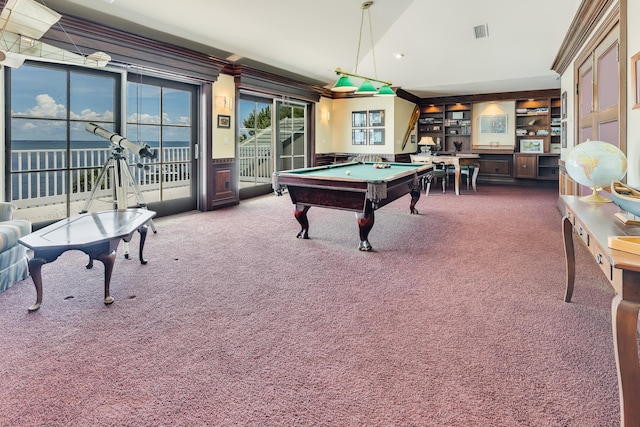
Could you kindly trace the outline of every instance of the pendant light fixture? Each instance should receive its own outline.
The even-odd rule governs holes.
[[[352,93],[365,95],[384,96],[397,96],[391,87],[391,82],[378,79],[372,28],[370,13],[370,8],[374,2],[368,1],[361,4],[361,19],[358,46],[356,54],[356,61],[354,73],[346,72],[337,67],[335,71],[339,77],[337,81],[334,85],[331,90],[335,92]],[[357,74],[364,22],[365,11],[367,11],[371,44],[371,49],[373,61],[375,78],[368,77]],[[354,84],[350,77],[358,78],[364,80],[359,87]],[[372,82],[381,83],[380,89],[376,88]]]

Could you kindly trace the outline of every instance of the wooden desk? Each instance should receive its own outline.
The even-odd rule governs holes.
[[[588,248],[611,284],[616,294],[612,302],[612,327],[615,359],[617,368],[620,401],[621,423],[623,427],[640,427],[640,365],[638,351],[638,315],[640,308],[640,256],[608,248],[608,236],[640,236],[640,226],[627,226],[615,219],[614,214],[620,210],[613,203],[596,203],[582,202],[575,196],[560,196],[559,205],[564,212],[563,231],[567,271],[565,302],[570,302],[574,288],[575,274],[575,257],[573,239],[574,231]]]
[[[94,258],[104,263],[105,271],[104,289],[105,293],[104,304],[111,304],[114,300],[110,295],[109,289],[112,272],[115,261],[115,252],[121,240],[129,241],[136,229],[140,234],[139,260],[143,264],[147,263],[143,256],[143,251],[147,228],[147,223],[155,216],[155,212],[144,209],[127,209],[125,210],[110,210],[93,213],[78,214],[57,222],[21,238],[18,241],[34,251],[34,256],[28,263],[30,273],[36,289],[36,303],[29,308],[29,312],[39,310],[42,300],[42,283],[41,268],[43,264],[54,261],[64,252],[70,250],[81,250],[91,257],[87,268],[92,268]]]
[[[477,191],[476,183],[479,170],[479,165],[477,160],[480,156],[477,154],[467,154],[461,153],[454,156],[446,155],[439,155],[435,156],[429,155],[411,155],[410,158],[413,163],[422,163],[433,164],[434,160],[441,163],[454,166],[455,174],[455,191],[456,195],[460,194],[459,189],[461,166],[474,166],[473,176],[471,177],[472,187],[474,191]]]

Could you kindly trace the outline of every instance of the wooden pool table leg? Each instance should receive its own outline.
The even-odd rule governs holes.
[[[358,249],[361,251],[368,251],[372,250],[372,247],[368,240],[368,235],[374,224],[375,219],[374,216],[374,210],[367,208],[364,213],[357,212],[356,217],[359,228],[360,241]]]
[[[308,209],[309,211],[310,206],[305,206],[296,204],[295,206],[294,215],[296,219],[301,225],[301,230],[296,237],[299,238],[308,239],[308,233],[309,225],[307,215]]]
[[[417,203],[420,197],[420,189],[419,187],[415,187],[410,190],[411,199],[410,206],[410,213],[413,214],[419,214],[418,210],[415,207],[416,203]]]

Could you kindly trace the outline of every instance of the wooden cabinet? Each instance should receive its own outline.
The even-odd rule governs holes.
[[[424,136],[432,137],[437,146],[431,149],[434,151],[441,151],[443,147],[444,133],[444,105],[432,105],[421,110],[421,112],[418,123],[418,140]]]
[[[550,135],[550,153],[560,153],[561,147],[561,98],[551,98]]]
[[[560,153],[560,119],[561,109],[560,98],[542,98],[539,99],[516,100],[516,152],[514,156],[514,178],[552,180],[559,180],[558,162]],[[538,143],[539,150],[535,150]]]
[[[431,105],[422,108],[418,124],[418,139],[424,136],[429,136],[433,138],[436,143],[440,141],[439,148],[433,150],[441,151],[471,153],[472,103],[456,103],[454,104]]]
[[[471,152],[471,138],[472,118],[471,114],[472,104],[455,103],[457,104],[446,105],[444,124],[445,138],[444,151]]]
[[[537,174],[538,158],[536,154],[524,154],[520,153],[514,155],[514,178],[526,178],[533,179],[537,178]]]
[[[545,153],[541,154],[525,153],[516,153],[514,156],[514,178],[547,180],[559,180],[559,154]]]
[[[509,106],[508,116],[509,142],[513,141],[515,147],[506,149],[492,145],[472,147],[473,137],[472,132],[480,125],[477,121],[480,113],[474,114],[474,108],[489,101],[485,96],[476,96],[429,98],[422,100],[418,131],[418,140],[423,136],[430,136],[436,141],[441,141],[439,151],[480,154],[479,181],[525,185],[551,185],[560,179],[559,164],[561,141],[562,113],[560,90],[555,89],[510,93],[495,100],[515,103],[515,111]]]
[[[549,152],[550,114],[549,98],[545,99],[534,99],[520,100],[516,101],[516,150],[523,151],[520,149],[522,140],[541,140],[543,145],[544,152]]]
[[[498,153],[481,153],[479,161],[480,166],[479,173],[484,179],[488,177],[498,179],[512,178],[512,173],[513,155],[509,153],[502,154]]]

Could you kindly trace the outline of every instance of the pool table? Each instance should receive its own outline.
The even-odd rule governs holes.
[[[295,206],[294,215],[301,226],[301,231],[297,234],[298,238],[308,239],[309,226],[307,212],[311,206],[316,206],[353,211],[355,212],[360,234],[359,250],[370,251],[372,247],[368,240],[368,235],[374,224],[374,211],[408,193],[411,195],[410,208],[411,214],[418,214],[415,206],[420,196],[420,178],[431,172],[433,166],[421,164],[380,162],[376,163],[366,162],[349,162],[330,165],[277,172],[273,173],[273,189],[280,197],[286,187]]]

